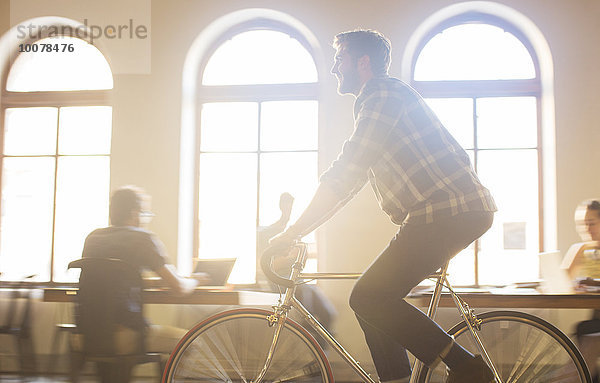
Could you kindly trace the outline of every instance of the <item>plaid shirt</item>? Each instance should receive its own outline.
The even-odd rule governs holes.
[[[471,211],[496,211],[495,203],[488,190],[481,184],[470,163],[468,155],[445,128],[418,93],[398,79],[387,77],[376,77],[367,82],[361,90],[354,104],[355,128],[351,137],[345,142],[342,152],[320,179],[321,183],[328,184],[341,199],[348,199],[359,191],[369,179],[381,207],[390,217],[394,223],[401,224],[407,217],[415,223],[430,223],[440,218]]]

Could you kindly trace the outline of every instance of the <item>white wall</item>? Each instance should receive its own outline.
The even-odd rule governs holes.
[[[114,93],[114,128],[111,183],[114,187],[124,184],[137,184],[146,188],[153,196],[153,208],[157,215],[151,227],[163,240],[174,261],[177,248],[177,234],[179,143],[179,129],[181,117],[181,73],[185,55],[194,38],[213,20],[230,12],[243,8],[266,7],[285,12],[296,18],[313,31],[323,48],[324,63],[321,72],[327,75],[333,50],[328,46],[334,33],[358,27],[377,28],[392,39],[394,47],[391,73],[399,76],[403,50],[412,31],[426,18],[437,10],[455,2],[448,0],[374,0],[370,1],[328,0],[283,1],[277,0],[224,0],[218,1],[188,0],[153,1],[152,6],[151,75],[116,75]],[[600,59],[600,0],[506,0],[499,2],[514,8],[533,21],[548,41],[554,62],[555,78],[555,106],[557,155],[558,247],[563,252],[578,239],[573,227],[572,213],[578,202],[586,197],[600,196],[600,179],[594,172],[594,165],[600,162],[600,130],[598,124],[600,117],[600,75],[597,70]],[[322,229],[320,235],[321,264],[328,270],[361,271],[387,243],[396,229],[378,209],[370,190],[366,188],[349,206]],[[323,80],[320,144],[321,169],[336,156],[342,142],[352,131],[352,98],[336,96],[334,76],[325,76]],[[323,283],[324,288],[342,314],[337,326],[337,332],[350,349],[364,354],[366,350],[354,319],[347,307],[347,298],[352,283]],[[0,34],[11,26],[8,0],[0,0]]]

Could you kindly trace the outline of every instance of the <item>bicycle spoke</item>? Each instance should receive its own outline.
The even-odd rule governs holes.
[[[264,314],[252,315],[238,314],[235,310],[231,317],[217,318],[215,324],[209,323],[190,336],[186,344],[176,351],[177,355],[167,368],[171,377],[169,382],[232,382],[248,383],[254,381],[264,366],[275,328],[269,326]],[[281,332],[271,364],[263,381],[268,383],[275,382],[327,382],[328,373],[323,370],[324,365],[312,342],[306,339],[286,324]]]
[[[581,357],[570,341],[558,330],[543,320],[524,313],[508,312],[492,312],[478,316],[483,322],[478,334],[482,341],[485,349],[504,383],[587,383]],[[457,341],[472,353],[479,353],[472,336],[464,324],[451,330]],[[438,383],[446,381],[445,367],[439,367],[431,372],[429,382]]]

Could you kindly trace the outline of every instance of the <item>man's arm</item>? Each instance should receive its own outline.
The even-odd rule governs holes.
[[[297,222],[282,234],[272,239],[270,245],[280,247],[286,247],[290,245],[297,239],[311,232],[334,215],[342,207],[363,187],[367,180],[367,172],[380,156],[382,147],[397,119],[398,108],[393,99],[388,97],[388,93],[383,91],[372,93],[356,104],[357,109],[354,133],[343,145],[342,152],[325,173],[321,175],[321,182],[311,202]]]
[[[204,276],[205,281],[203,281],[203,277],[199,275],[199,278],[188,278],[179,276],[173,266],[169,264],[166,264],[161,267],[155,271],[167,285],[167,286],[177,294],[187,294],[191,292],[198,286],[204,283],[208,280]]]

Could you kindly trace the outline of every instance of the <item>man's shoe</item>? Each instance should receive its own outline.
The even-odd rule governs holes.
[[[493,373],[479,354],[473,358],[448,372],[448,378],[446,383],[494,383],[495,379]]]

